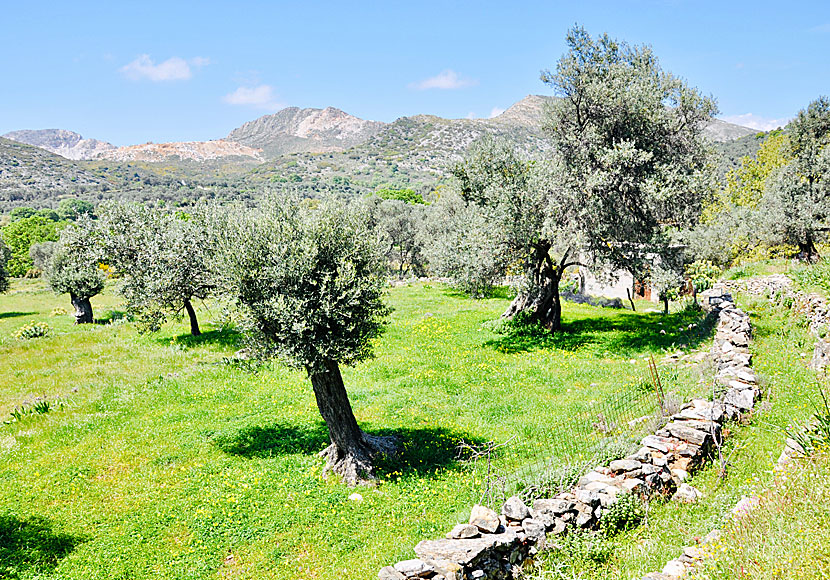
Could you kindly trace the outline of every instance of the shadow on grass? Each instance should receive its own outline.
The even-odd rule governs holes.
[[[484,346],[509,354],[542,349],[555,349],[573,351],[588,347],[599,353],[608,352],[624,356],[645,351],[657,351],[676,348],[694,348],[711,338],[715,320],[693,311],[688,310],[666,315],[655,313],[640,314],[623,312],[563,321],[561,332],[551,333],[540,327],[530,325],[515,327],[502,337],[484,342]]]
[[[439,427],[387,429],[367,431],[372,435],[391,436],[398,438],[399,448],[397,455],[378,459],[376,466],[378,474],[417,474],[421,476],[434,475],[436,470],[454,467],[458,464],[458,444],[462,440],[475,445],[483,442],[466,434]],[[296,426],[281,424],[269,426],[248,426],[231,433],[213,435],[210,440],[218,448],[226,453],[247,458],[263,458],[294,453],[311,454],[320,452],[329,445],[328,429],[322,421],[312,426]]]
[[[329,442],[328,432],[324,423],[321,422],[313,426],[297,426],[282,424],[267,426],[247,426],[231,433],[217,434],[211,437],[212,443],[223,452],[247,458],[262,458],[287,454],[301,453],[308,454],[319,452],[327,446]]]
[[[46,519],[38,516],[32,516],[22,520],[15,515],[0,514],[0,578],[38,577],[54,570],[62,559],[68,555],[83,539],[70,535],[52,531],[50,522]]]
[[[102,318],[94,320],[95,324],[103,325],[110,324],[123,320],[131,320],[130,314],[125,311],[117,310],[108,310]]]
[[[187,333],[178,335],[173,339],[178,344],[190,348],[206,345],[215,345],[223,347],[235,348],[240,346],[242,336],[239,331],[232,329],[220,329],[204,332],[197,336]],[[157,342],[165,344],[170,344],[170,338],[158,338]]]
[[[0,312],[0,319],[12,318],[19,317],[28,316],[38,314],[35,312],[19,312],[14,311],[10,312]]]
[[[475,300],[512,300],[515,296],[515,291],[508,286],[495,286],[488,295],[480,298],[473,298],[468,294],[453,286],[447,285],[443,285],[441,288],[441,292],[444,296],[448,297]]]

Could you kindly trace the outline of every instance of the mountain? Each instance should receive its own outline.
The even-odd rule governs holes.
[[[551,146],[541,127],[545,107],[556,100],[551,96],[529,95],[492,119],[448,119],[430,115],[405,116],[390,123],[363,120],[331,107],[324,109],[302,109],[293,107],[253,120],[230,132],[225,139],[204,142],[154,143],[115,148],[108,144],[96,145],[90,159],[73,162],[38,149],[4,140],[0,158],[0,212],[15,204],[53,206],[57,195],[83,193],[91,202],[111,197],[135,200],[161,200],[180,204],[201,198],[229,199],[252,198],[267,187],[287,185],[313,197],[329,190],[344,195],[362,195],[380,187],[409,188],[426,193],[446,183],[453,164],[460,160],[471,143],[486,133],[511,141],[526,156],[542,156]],[[756,150],[759,142],[756,131],[714,119],[705,129],[721,154],[724,171],[738,162],[739,156]],[[42,147],[67,151],[88,140],[68,131],[53,130],[38,132],[16,132],[17,138],[35,141]],[[14,156],[5,153],[15,144]]]
[[[385,123],[364,120],[332,107],[322,109],[289,107],[249,122],[234,130],[227,136],[228,140],[261,149],[270,157],[297,152],[322,152],[341,151],[365,142],[384,128]]]
[[[79,134],[71,131],[60,129],[45,129],[43,130],[26,130],[14,131],[3,135],[4,138],[41,148],[66,158],[74,160],[91,159],[100,153],[116,149],[112,144],[94,139],[85,139]]]

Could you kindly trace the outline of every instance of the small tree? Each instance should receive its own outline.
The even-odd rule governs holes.
[[[89,234],[95,226],[89,219],[76,226],[70,225],[62,231],[59,243],[55,247],[45,272],[49,285],[56,294],[68,293],[75,312],[75,324],[94,323],[94,317],[90,299],[100,293],[104,288],[106,277],[100,268],[96,257],[97,249],[94,245],[94,236]]]
[[[115,270],[121,278],[120,291],[126,299],[128,309],[138,316],[143,328],[152,331],[158,330],[169,314],[177,315],[187,312],[192,335],[197,336],[201,333],[193,301],[209,297],[216,287],[217,274],[214,267],[213,246],[210,241],[207,227],[202,217],[167,212],[162,209],[130,204],[110,204],[101,208],[99,235],[104,258]]]
[[[2,231],[2,236],[11,253],[9,258],[8,267],[9,275],[16,277],[24,276],[28,270],[33,269],[33,264],[29,254],[30,247],[34,244],[46,241],[58,241],[60,230],[65,224],[61,222],[56,222],[40,215],[19,218],[4,227]]]
[[[391,270],[396,270],[399,278],[404,278],[407,274],[423,275],[425,263],[419,234],[425,214],[424,205],[415,205],[394,199],[384,199],[373,195],[362,203],[367,209],[369,228],[377,233]]]
[[[48,268],[56,249],[57,242],[47,241],[32,245],[29,250],[29,256],[35,269],[41,272],[45,272]]]
[[[373,477],[373,458],[378,454],[394,451],[392,438],[368,435],[358,428],[341,375],[340,365],[353,365],[372,356],[372,340],[380,334],[389,310],[383,303],[384,261],[362,215],[329,201],[315,209],[302,206],[294,199],[271,199],[261,209],[217,216],[218,231],[228,284],[246,316],[245,331],[264,356],[278,356],[292,366],[305,369],[310,378],[319,410],[328,428],[331,444],[320,454],[327,459],[327,470],[339,474],[350,485]]]
[[[9,278],[7,268],[7,263],[10,252],[8,248],[0,237],[0,293],[6,292],[9,287]]]

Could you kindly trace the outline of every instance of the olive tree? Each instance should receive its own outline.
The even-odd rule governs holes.
[[[60,240],[51,250],[51,254],[44,273],[52,290],[58,294],[68,293],[74,309],[75,324],[94,323],[94,317],[90,299],[100,293],[104,288],[106,276],[100,269],[97,257],[98,249],[94,244],[95,223],[88,219],[81,219],[77,225],[71,224],[62,230]]]
[[[160,208],[134,204],[108,204],[100,209],[100,244],[104,258],[121,279],[119,289],[125,298],[128,310],[136,314],[142,326],[154,332],[164,323],[168,315],[187,313],[192,335],[197,336],[201,333],[193,301],[210,297],[216,286],[217,276],[212,244],[209,239],[208,229],[202,216],[170,212]]]
[[[573,28],[567,35],[568,52],[561,58],[554,72],[544,71],[541,79],[552,87],[559,98],[547,110],[545,127],[553,147],[555,171],[546,173],[554,179],[528,180],[530,188],[545,188],[549,195],[532,194],[530,207],[541,207],[546,219],[528,250],[524,265],[526,282],[505,315],[509,317],[522,312],[552,330],[559,330],[561,322],[559,283],[567,267],[577,262],[610,270],[638,271],[648,255],[661,255],[670,243],[666,230],[692,224],[699,214],[701,200],[710,183],[704,176],[710,150],[702,134],[704,125],[717,110],[714,102],[661,68],[650,48],[618,42],[605,35],[594,40],[583,28]]]
[[[403,278],[407,275],[424,275],[425,260],[422,254],[422,242],[419,235],[425,212],[425,206],[397,199],[385,199],[377,194],[363,200],[370,229],[378,235],[380,243],[390,269],[396,273],[399,278]]]
[[[812,261],[819,259],[815,243],[828,230],[830,214],[830,116],[830,100],[822,96],[803,110],[787,126],[790,162],[779,169],[768,179],[760,212],[762,231],[770,242],[798,245],[801,259]]]
[[[313,208],[290,198],[272,198],[257,209],[216,212],[216,229],[227,286],[243,311],[245,318],[244,329],[262,355],[280,358],[291,365],[305,370],[309,376],[319,410],[328,428],[331,444],[320,454],[327,459],[327,470],[336,473],[351,485],[373,477],[373,458],[379,454],[393,452],[394,439],[366,434],[358,427],[341,375],[340,365],[353,365],[372,356],[372,340],[380,334],[389,311],[383,302],[385,264],[376,239],[367,229],[366,218],[355,207],[347,208],[331,200]]]

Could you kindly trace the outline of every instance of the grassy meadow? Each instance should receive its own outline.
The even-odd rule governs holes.
[[[587,406],[627,393],[648,393],[651,385],[646,360],[652,353],[659,362],[666,350],[708,348],[709,335],[694,314],[617,311],[565,304],[563,335],[496,334],[486,322],[496,319],[508,303],[507,295],[474,302],[443,286],[418,284],[389,290],[388,301],[394,309],[388,331],[376,342],[376,358],[343,373],[358,422],[368,433],[397,434],[402,442],[401,455],[380,465],[378,485],[354,489],[321,477],[322,462],[316,455],[328,441],[306,376],[276,363],[260,366],[228,363],[243,343],[235,331],[210,324],[219,314],[206,306],[200,311],[204,335],[190,338],[185,322],[168,324],[159,333],[140,335],[130,322],[74,326],[70,315],[52,315],[54,308],[69,309],[68,298],[53,296],[40,281],[18,280],[0,301],[0,417],[11,420],[0,426],[0,578],[40,579],[217,578],[374,578],[382,565],[413,557],[412,549],[419,540],[435,538],[466,518],[481,492],[481,479],[456,457],[458,442],[515,441],[542,447],[562,433],[555,432]],[[771,404],[751,425],[733,427],[730,452],[734,464],[725,480],[706,469],[693,482],[707,493],[704,502],[690,509],[669,504],[653,508],[648,525],[621,536],[601,559],[568,557],[567,570],[600,578],[629,578],[634,572],[656,570],[696,533],[705,533],[760,472],[762,479],[782,441],[781,429],[814,386],[790,345],[796,339],[809,351],[804,329],[760,302],[751,306],[758,329],[756,366],[768,378]],[[701,389],[698,372],[674,365],[660,367],[667,388],[682,397]],[[118,319],[119,299],[109,291],[93,300],[97,318]],[[19,327],[45,321],[53,328],[49,337],[26,340],[13,338]],[[53,403],[49,413],[28,413],[11,422],[14,409],[29,408],[38,396]],[[552,569],[563,565],[554,558],[546,562]],[[363,500],[348,499],[356,491]]]

